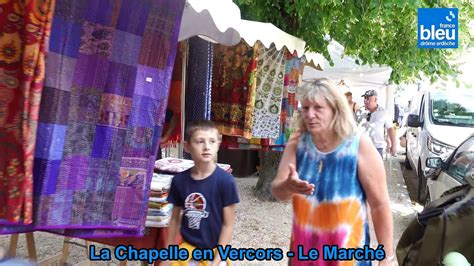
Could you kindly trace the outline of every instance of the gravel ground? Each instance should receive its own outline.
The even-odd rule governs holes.
[[[279,202],[263,202],[257,199],[253,195],[253,189],[257,181],[255,176],[250,178],[237,178],[241,198],[241,202],[238,207],[236,225],[232,245],[236,247],[255,248],[281,248],[286,254],[290,241],[292,217],[291,214],[291,204]],[[233,265],[287,265],[287,261],[285,257],[281,262],[237,262]]]
[[[237,218],[232,245],[236,247],[257,248],[281,248],[285,253],[288,249],[291,229],[291,207],[290,203],[272,202],[263,202],[255,198],[252,193],[257,180],[255,176],[237,179],[241,200],[237,210]],[[391,206],[394,219],[394,225],[395,246],[407,224],[412,220],[414,213],[421,210],[421,206],[410,200],[400,164],[404,157],[400,156],[390,161],[386,159],[386,165],[389,191],[391,200]],[[61,253],[62,243],[62,237],[50,233],[36,232],[35,237],[39,262],[54,255]],[[71,242],[78,244],[70,247],[69,265],[88,264],[85,248],[77,245],[84,245],[84,240],[75,239]],[[288,265],[285,257],[283,261],[275,262],[236,262],[232,265]],[[17,253],[19,257],[23,257],[27,254],[24,236],[21,235]],[[0,247],[8,248],[10,236],[0,236]],[[112,261],[108,263],[97,263],[94,265],[116,265],[118,261]],[[412,177],[405,177],[408,185],[411,181]],[[128,265],[140,265],[136,261]],[[376,246],[375,240],[371,245]],[[105,247],[103,244],[97,247]]]

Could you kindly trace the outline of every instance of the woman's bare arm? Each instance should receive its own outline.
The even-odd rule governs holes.
[[[366,194],[370,209],[376,235],[379,244],[384,245],[384,249],[388,258],[393,255],[393,222],[387,185],[386,175],[384,165],[381,157],[367,136],[362,136],[360,142],[359,150],[358,169],[359,179]]]

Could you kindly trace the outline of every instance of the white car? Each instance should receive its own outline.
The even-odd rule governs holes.
[[[431,157],[426,160],[427,167],[435,170],[428,174],[427,177],[428,194],[426,198],[425,205],[439,198],[443,193],[452,188],[460,185],[467,184],[467,178],[473,178],[474,172],[474,133],[469,138],[464,141],[451,155],[445,162],[439,157]]]
[[[428,90],[417,94],[413,100],[407,122],[408,126],[406,136],[406,157],[405,166],[409,169],[413,169],[418,179],[417,186],[417,198],[420,203],[424,203],[428,195],[427,191],[426,166],[426,159],[430,157],[439,157],[446,159],[458,145],[470,135],[474,133],[474,90],[460,89],[454,89],[452,90]]]

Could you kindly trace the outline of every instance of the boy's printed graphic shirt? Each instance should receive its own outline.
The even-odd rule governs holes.
[[[188,221],[188,228],[193,229],[200,230],[200,223],[202,219],[207,218],[209,213],[206,209],[207,205],[206,199],[203,194],[199,193],[190,193],[186,198],[184,205],[185,206],[184,211],[184,215]]]
[[[202,248],[214,248],[217,246],[223,222],[223,208],[239,202],[239,198],[236,184],[233,176],[221,168],[216,166],[216,170],[208,177],[202,180],[195,180],[191,177],[189,169],[174,176],[167,201],[183,209],[183,214],[181,228],[181,234],[184,240],[195,247]]]
[[[362,261],[323,261],[323,245],[336,245],[340,248],[362,248],[370,243],[369,239],[366,209],[366,197],[358,177],[357,168],[357,163],[360,135],[357,134],[341,143],[334,151],[326,153],[317,150],[310,135],[307,131],[301,137],[297,147],[296,155],[297,169],[300,179],[305,180],[315,185],[314,195],[307,196],[299,194],[293,196],[292,201],[294,214],[290,249],[297,254],[298,246],[302,245],[306,255],[311,248],[316,248],[320,253],[320,258],[315,261],[298,261],[296,257],[290,260],[290,265],[370,265],[370,262]]]

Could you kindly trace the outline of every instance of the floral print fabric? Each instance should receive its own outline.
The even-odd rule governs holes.
[[[255,103],[255,107],[253,117],[253,127],[252,136],[260,138],[277,138],[280,130],[280,119],[284,78],[285,65],[286,61],[284,51],[277,51],[273,44],[268,50],[263,45],[259,47],[258,55],[257,74],[257,83]]]
[[[33,172],[33,159],[38,121],[39,107],[45,74],[45,54],[51,27],[52,13],[55,4],[55,0],[27,0],[25,1],[0,1],[0,224],[28,224],[32,222]]]
[[[255,81],[257,52],[258,46],[250,47],[243,41],[236,46],[228,47],[221,45],[216,45],[214,51],[212,91],[212,99],[211,120],[215,122],[220,132],[225,135],[240,136],[247,138],[251,138],[252,134],[253,119],[252,117],[254,108],[256,83]]]

